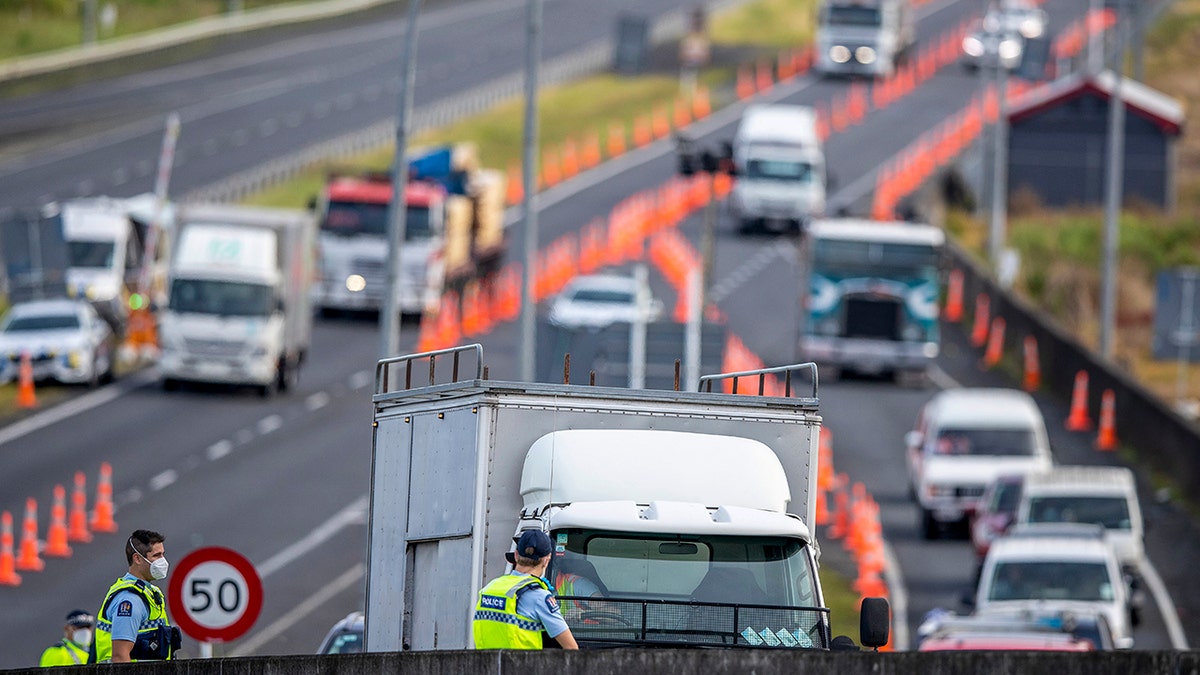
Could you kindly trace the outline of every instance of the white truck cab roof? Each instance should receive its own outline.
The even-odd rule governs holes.
[[[567,505],[553,514],[550,523],[551,530],[567,528],[584,528],[617,532],[678,533],[693,535],[777,536],[793,537],[811,542],[809,529],[798,517],[756,509],[732,506],[709,508],[702,504],[664,501],[655,501],[648,505],[641,505],[630,502],[584,502]]]
[[[1023,391],[1001,388],[964,388],[947,390],[939,393],[930,403],[926,413],[931,421],[935,420],[939,426],[968,426],[974,428],[986,428],[1024,426],[1034,428],[1044,428],[1044,421],[1033,398]]]
[[[749,106],[743,113],[735,138],[735,144],[758,143],[760,142],[801,147],[820,147],[820,140],[816,128],[817,117],[812,107],[780,104],[758,104]]]

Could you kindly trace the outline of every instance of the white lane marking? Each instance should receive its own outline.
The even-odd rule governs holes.
[[[257,430],[260,435],[267,435],[277,430],[283,426],[283,419],[281,415],[275,414],[265,417],[256,424]]]
[[[224,457],[230,453],[234,447],[232,442],[227,439],[224,439],[209,446],[206,451],[207,458],[211,461],[215,461]]]
[[[365,571],[364,563],[357,563],[331,582],[322,585],[310,596],[267,627],[239,644],[227,656],[232,657],[251,656],[259,649],[304,619],[321,605],[363,579]]]
[[[325,392],[317,392],[307,397],[305,401],[305,408],[309,411],[315,411],[327,405],[330,400],[329,394]]]
[[[367,515],[368,497],[364,495],[340,511],[299,540],[264,562],[257,566],[260,576],[264,578],[302,557],[326,542],[342,529],[352,525],[365,524]]]
[[[155,492],[160,491],[174,483],[178,478],[178,473],[171,468],[160,473],[152,478],[149,483],[150,489]]]
[[[114,500],[117,507],[139,502],[142,499],[143,495],[142,491],[138,488],[132,488],[122,493]]]
[[[936,364],[932,364],[927,371],[928,376],[931,382],[940,389],[953,389],[962,388],[962,385],[940,367]]]
[[[359,371],[350,376],[349,385],[352,390],[358,390],[366,387],[372,384],[373,380],[373,374],[369,371]]]
[[[910,633],[907,619],[908,603],[907,592],[900,564],[889,544],[884,540],[883,551],[885,563],[884,575],[889,591],[893,625],[892,646],[897,651],[907,651],[910,643]]]
[[[1139,573],[1149,588],[1164,622],[1173,647],[1177,650],[1189,650],[1188,643],[1175,607],[1162,579],[1148,558],[1144,558],[1139,566]]]
[[[109,385],[38,413],[0,429],[0,445],[7,443],[56,423],[114,400],[129,391],[157,379],[157,372],[146,372],[126,378],[116,385]]]

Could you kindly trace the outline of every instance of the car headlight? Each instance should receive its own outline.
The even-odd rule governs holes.
[[[353,293],[364,291],[366,285],[365,278],[357,274],[351,274],[346,278],[345,285],[347,290]]]
[[[1044,30],[1043,24],[1038,20],[1030,18],[1022,21],[1019,28],[1020,34],[1027,39],[1034,39],[1038,38],[1043,34]]]
[[[847,63],[851,57],[851,53],[849,49],[842,45],[835,45],[829,49],[829,57],[833,62],[841,64]]]
[[[968,36],[963,39],[962,46],[964,53],[972,57],[977,58],[981,57],[984,53],[984,46],[981,40],[973,36]]]
[[[1020,57],[1022,47],[1019,41],[1010,39],[1006,39],[1001,41],[998,47],[998,53],[1001,59],[1008,61],[1014,60]]]
[[[869,65],[875,62],[877,55],[875,50],[868,46],[860,46],[854,52],[856,60],[865,65]]]

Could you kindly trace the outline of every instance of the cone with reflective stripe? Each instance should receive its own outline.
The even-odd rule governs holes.
[[[1003,349],[1005,326],[1005,320],[1001,317],[997,317],[993,319],[986,350],[983,361],[983,366],[988,369],[995,367],[1001,359],[1003,353]]]
[[[1104,451],[1112,451],[1117,449],[1118,444],[1115,429],[1115,392],[1111,389],[1106,389],[1103,393],[1101,401],[1101,408],[1098,434],[1096,442],[1096,449]]]
[[[21,577],[16,573],[12,516],[10,512],[4,511],[0,516],[0,585],[9,586],[18,586],[21,582]]]
[[[54,499],[51,511],[51,521],[47,533],[46,545],[43,553],[48,557],[69,557],[72,553],[72,548],[68,545],[67,526],[66,517],[67,517],[65,488],[61,485],[55,485],[53,492]]]
[[[18,556],[16,562],[16,569],[24,571],[40,571],[44,569],[45,563],[39,556],[37,525],[37,507],[36,500],[32,498],[27,498],[22,528],[22,534]]]
[[[92,536],[87,526],[86,484],[85,473],[77,471],[74,477],[74,484],[71,502],[71,510],[69,518],[68,535],[68,541],[88,543],[92,540]]]
[[[973,328],[970,339],[973,347],[981,347],[986,343],[988,335],[989,306],[990,304],[988,296],[982,293],[977,296]]]
[[[115,533],[118,529],[114,519],[114,509],[112,497],[112,469],[109,463],[105,462],[101,464],[95,505],[90,527],[94,532]]]
[[[27,350],[22,352],[19,368],[18,381],[18,390],[16,401],[18,407],[27,409],[35,407],[37,403],[34,387],[34,383],[31,356]]]
[[[1023,387],[1028,392],[1033,392],[1039,389],[1041,384],[1041,376],[1037,343],[1035,336],[1025,336],[1023,348],[1024,356],[1024,370]]]
[[[962,319],[963,305],[963,290],[964,278],[961,270],[955,269],[948,274],[947,297],[945,311],[945,320],[952,323],[958,323]]]
[[[1085,431],[1091,428],[1091,421],[1088,414],[1087,403],[1088,375],[1085,370],[1078,370],[1074,384],[1070,412],[1065,424],[1067,430],[1074,431]]]

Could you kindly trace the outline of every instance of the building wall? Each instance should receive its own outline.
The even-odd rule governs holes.
[[[1023,190],[1032,190],[1045,205],[1059,207],[1075,205],[1102,205],[1106,180],[1104,167],[1107,156],[1108,100],[1092,92],[1073,98],[1012,124],[1009,137],[1008,189],[1010,198]],[[1124,193],[1125,203],[1141,201],[1169,210],[1173,205],[1173,139],[1140,113],[1127,106],[1125,118]]]

